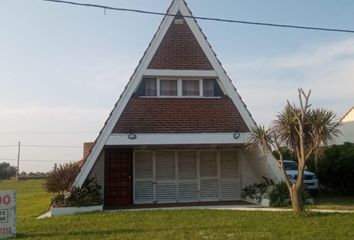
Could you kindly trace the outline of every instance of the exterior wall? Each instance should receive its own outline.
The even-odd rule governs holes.
[[[213,70],[213,69],[208,59],[200,46],[197,41],[194,35],[188,25],[182,18],[176,21],[173,21],[153,58],[148,67],[148,69],[161,69],[196,70]]]
[[[112,133],[211,133],[234,132],[247,132],[249,131],[239,112],[234,105],[231,99],[226,96],[222,98],[146,98],[132,97],[124,110]]]
[[[103,152],[99,157],[96,162],[91,171],[88,178],[95,178],[97,182],[101,187],[101,194],[103,200],[104,198],[104,188],[105,180],[104,182],[105,176],[104,178],[105,170],[105,157],[104,150]]]
[[[241,180],[242,188],[251,185],[255,183],[259,183],[262,179],[260,179],[257,175],[255,170],[254,170],[249,162],[250,160],[245,158],[243,153],[242,151],[244,150],[240,150],[239,153],[240,160],[241,164]]]
[[[344,142],[349,142],[354,143],[354,121],[346,121],[348,122],[343,122],[339,129],[341,131],[341,135],[336,139],[335,143],[339,145],[342,144],[344,144]]]
[[[341,122],[343,123],[354,122],[354,106],[345,116],[342,120]]]
[[[83,159],[86,159],[91,150],[95,143],[96,142],[85,142],[83,145]]]
[[[247,160],[248,163],[251,170],[252,169],[254,173],[254,175],[258,177],[257,181],[259,182],[262,181],[262,177],[267,177],[265,178],[271,179],[275,182],[279,182],[283,179],[282,178],[279,166],[276,160],[271,156],[266,156],[260,149],[253,152],[250,152],[244,149],[241,152],[241,154],[245,160]],[[254,178],[249,178],[255,180],[257,180]]]

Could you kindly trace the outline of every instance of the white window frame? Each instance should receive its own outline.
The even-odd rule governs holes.
[[[180,95],[180,89],[178,79],[174,78],[156,78],[157,84],[157,97],[164,98],[170,98],[179,97]],[[177,95],[165,96],[161,96],[161,92],[160,81],[162,80],[166,80],[177,81]]]
[[[181,97],[192,98],[198,98],[203,97],[203,79],[197,78],[199,79],[187,78],[189,79],[185,78],[181,78],[179,79],[180,83]],[[199,96],[184,96],[183,93],[183,81],[199,81]]]
[[[204,95],[203,82],[204,78],[200,77],[158,77],[154,79],[156,79],[157,83],[156,86],[157,92],[156,96],[142,96],[140,97],[147,98],[195,98],[222,98],[219,96],[209,96],[205,97]],[[161,96],[160,89],[161,91],[160,85],[160,81],[162,80],[170,80],[177,81],[177,95],[175,96]],[[199,95],[197,96],[183,96],[183,81],[187,81],[189,80],[198,80],[199,82]],[[149,77],[152,78],[154,77]]]

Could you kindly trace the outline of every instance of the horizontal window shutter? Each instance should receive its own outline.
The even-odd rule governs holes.
[[[177,191],[176,186],[177,188],[176,177],[176,166],[175,151],[157,151],[156,154],[156,192],[155,201],[158,203],[172,203],[177,202]]]
[[[218,176],[217,171],[217,158],[216,151],[201,151],[200,154],[200,200],[203,201],[213,201],[218,200],[219,186]]]
[[[175,155],[174,151],[161,151],[156,152],[156,180],[158,181],[162,180],[163,181],[168,181],[170,180],[175,181],[175,176],[176,172],[175,165]]]
[[[135,167],[134,165],[135,174],[134,178],[135,184],[135,202],[138,203],[152,203],[153,201],[153,157],[152,152],[136,152],[135,155]]]
[[[178,161],[179,183],[179,202],[194,202],[199,200],[198,182],[197,169],[196,155],[196,151],[180,151],[178,154]]]
[[[200,154],[200,177],[203,178],[210,178],[217,177],[217,164],[216,151],[201,151]]]
[[[226,201],[229,200],[238,200],[241,198],[240,177],[240,173],[239,162],[237,154],[237,152],[233,151],[221,151],[220,156],[221,179],[221,190],[222,200]]]

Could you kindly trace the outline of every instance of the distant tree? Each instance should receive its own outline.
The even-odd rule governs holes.
[[[4,163],[0,163],[0,178],[1,180],[6,179],[10,179],[10,178],[15,176],[16,174],[16,167],[11,166],[9,163],[3,162]]]
[[[30,177],[36,177],[37,176],[36,173],[31,172],[27,175]]]

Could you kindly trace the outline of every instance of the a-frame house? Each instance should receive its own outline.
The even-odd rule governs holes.
[[[342,118],[338,123],[339,124],[338,128],[341,132],[341,133],[336,139],[335,144],[339,144],[337,145],[343,144],[347,142],[352,143],[354,143],[354,105]]]
[[[95,178],[102,187],[102,193],[106,207],[119,207],[128,205],[197,202],[209,202],[241,200],[241,188],[247,185],[262,181],[263,176],[277,181],[281,179],[276,161],[270,158],[266,158],[262,152],[247,152],[245,148],[250,132],[255,123],[242,100],[202,32],[195,19],[186,17],[193,16],[184,0],[173,0],[158,30],[106,122],[74,183],[75,186],[80,186],[89,178]]]

